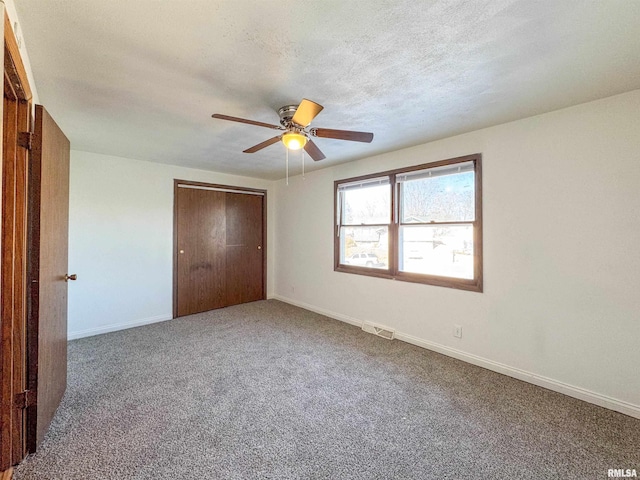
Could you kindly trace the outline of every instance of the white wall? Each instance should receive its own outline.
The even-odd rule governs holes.
[[[640,378],[637,354],[640,334],[640,153],[640,90],[435,142],[322,170],[277,185],[276,297],[351,322],[371,321],[397,329],[403,339],[640,417]],[[483,153],[484,294],[333,272],[333,180],[459,156],[479,152]],[[453,324],[464,326],[461,340],[452,335]]]
[[[173,218],[173,179],[180,179],[265,189],[269,190],[273,182],[77,151],[71,151],[70,183],[69,272],[78,274],[78,281],[69,283],[69,302],[68,325],[69,338],[76,338],[172,318]],[[269,296],[273,289],[274,261],[273,249],[274,203],[268,190],[267,291]]]

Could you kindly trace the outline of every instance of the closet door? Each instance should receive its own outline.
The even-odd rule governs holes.
[[[254,195],[234,193],[226,193],[225,203],[226,223],[226,306],[255,301],[263,299],[263,263],[262,240],[263,226],[262,222],[263,212],[263,197]]]
[[[233,187],[176,181],[175,187],[174,226],[174,318],[265,298],[264,271],[264,250],[263,246],[265,195],[264,191],[240,190]]]
[[[226,283],[224,273],[226,269],[225,245],[226,241],[225,216],[225,192],[187,188],[178,188],[176,197],[177,243],[178,248],[176,265],[178,277],[177,288],[177,312],[174,316],[182,316],[223,307],[226,303]]]

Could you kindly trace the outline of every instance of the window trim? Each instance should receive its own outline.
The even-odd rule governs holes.
[[[407,167],[338,180],[334,181],[334,271],[375,277],[458,289],[477,292],[483,292],[483,231],[482,208],[482,153],[478,153],[464,156]],[[447,223],[461,223],[473,225],[474,254],[474,279],[466,279],[399,271],[399,259],[400,195],[401,183],[396,182],[396,175],[464,162],[473,162],[475,178],[475,220],[462,222],[443,222]],[[340,259],[340,239],[339,235],[341,226],[338,212],[342,207],[338,202],[338,192],[340,185],[377,178],[388,176],[391,190],[390,208],[391,212],[391,222],[389,226],[389,269],[383,269],[341,264]]]

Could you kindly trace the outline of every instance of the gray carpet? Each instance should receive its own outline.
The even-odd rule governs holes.
[[[357,479],[605,479],[609,468],[637,468],[640,472],[640,421],[398,341],[382,340],[357,328],[271,299],[162,323],[74,341],[69,344],[69,387],[42,447],[15,470],[15,479]]]

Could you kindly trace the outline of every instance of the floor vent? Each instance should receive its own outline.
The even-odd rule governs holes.
[[[390,340],[394,339],[395,334],[395,330],[384,327],[378,326],[367,322],[363,322],[362,327],[364,331],[381,337]]]

